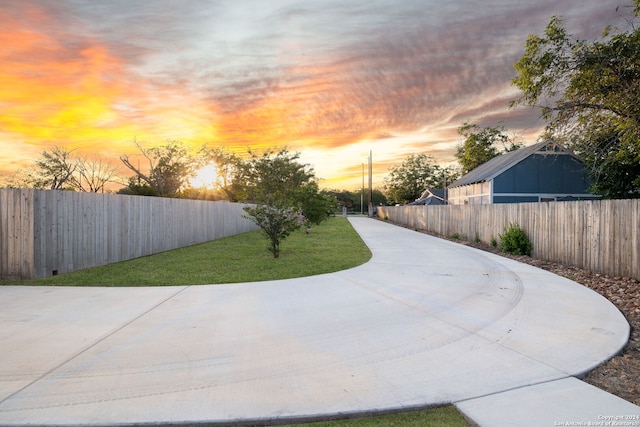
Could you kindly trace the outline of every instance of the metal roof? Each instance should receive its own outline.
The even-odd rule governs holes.
[[[482,164],[457,180],[450,184],[449,188],[489,181],[517,164],[538,151],[550,151],[554,153],[562,153],[569,154],[577,158],[574,154],[552,141],[545,141],[500,155]]]
[[[412,202],[407,205],[441,205],[446,203],[444,198],[445,196],[445,189],[426,189],[419,198]]]

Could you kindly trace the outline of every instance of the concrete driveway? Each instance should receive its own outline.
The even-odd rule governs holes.
[[[618,352],[628,340],[629,326],[620,312],[603,297],[577,283],[521,263],[368,218],[352,218],[352,224],[375,255],[369,263],[337,273],[281,281],[205,286],[126,288],[0,287],[0,425],[92,425],[249,423],[253,420],[287,421],[453,403],[478,425],[551,425],[555,422],[597,420],[599,416],[640,414],[640,408],[574,379]]]

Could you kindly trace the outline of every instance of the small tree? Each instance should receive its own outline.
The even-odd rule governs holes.
[[[273,255],[274,258],[278,258],[280,254],[280,243],[294,231],[301,227],[302,223],[302,217],[296,210],[290,207],[276,207],[265,204],[260,204],[254,207],[247,207],[243,208],[248,215],[244,217],[255,222],[270,241],[269,250]]]
[[[318,225],[323,221],[328,218],[331,213],[336,211],[338,203],[335,197],[324,191],[320,191],[317,182],[313,182],[301,187],[296,195],[297,203],[304,218],[305,227],[310,227],[312,223]]]
[[[299,155],[284,148],[278,151],[267,150],[261,156],[250,152],[251,158],[244,163],[237,177],[239,182],[237,188],[245,200],[258,204],[256,207],[246,207],[247,217],[255,222],[270,240],[270,250],[276,258],[280,256],[280,243],[293,231],[302,226],[304,218],[301,214],[303,194],[308,190],[315,195],[308,194],[311,198],[304,201],[308,204],[317,194],[317,186],[314,187],[315,179],[313,172],[308,166],[298,162]]]

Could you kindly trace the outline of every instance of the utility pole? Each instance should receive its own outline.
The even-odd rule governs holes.
[[[361,215],[365,214],[364,213],[364,199],[365,179],[365,173],[364,164],[362,161],[362,185],[360,198],[361,200]]]
[[[373,217],[373,205],[372,184],[372,150],[370,150],[369,159],[369,194],[368,211],[368,215],[369,217]]]

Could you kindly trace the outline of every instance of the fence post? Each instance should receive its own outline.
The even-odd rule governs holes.
[[[526,233],[533,245],[532,255],[537,258],[569,265],[612,276],[626,276],[640,281],[640,231],[640,199],[627,200],[581,201],[480,205],[406,206],[385,206],[379,208],[379,215],[386,216],[393,222],[412,229],[418,224],[428,232],[445,236],[457,233],[470,240],[474,239],[477,233],[483,241],[498,237],[510,223],[518,223]]]

